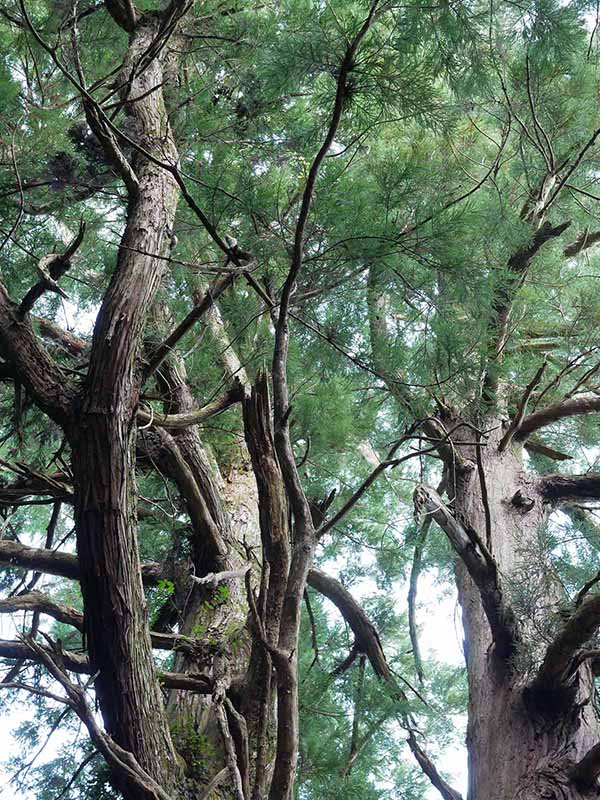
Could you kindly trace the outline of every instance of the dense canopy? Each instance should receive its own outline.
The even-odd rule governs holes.
[[[599,470],[600,162],[598,4],[576,0],[459,0],[434,2],[151,0],[1,0],[0,73],[0,522],[1,706],[20,743],[4,769],[22,797],[146,800],[361,800],[461,798],[444,769],[454,753],[459,776],[467,739],[469,800],[580,800],[595,796],[600,756],[595,684],[600,568]],[[419,647],[420,637],[440,625],[432,606],[457,592],[462,607],[466,664]]]

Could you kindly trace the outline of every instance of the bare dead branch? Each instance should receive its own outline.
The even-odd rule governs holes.
[[[547,365],[544,361],[526,388],[520,400],[515,414],[509,425],[509,426],[499,443],[498,450],[501,452],[509,446],[513,438],[518,435],[521,426],[525,417],[528,402],[533,392],[542,379]]]
[[[210,800],[214,795],[215,791],[221,783],[222,783],[229,773],[229,767],[225,767],[216,774],[210,782],[205,791],[199,800]]]
[[[18,595],[4,599],[0,599],[0,614],[18,611],[36,611],[44,613],[65,624],[70,625],[81,631],[83,630],[83,615],[73,608],[64,604],[55,601],[51,598],[40,592],[35,591]]]
[[[579,607],[592,588],[600,582],[600,570],[593,577],[584,583],[584,584],[577,594],[575,601],[575,606]]]
[[[337,513],[329,520],[322,525],[317,532],[317,536],[320,538],[336,525],[351,509],[360,499],[375,481],[379,475],[389,468],[394,468],[411,459],[437,450],[440,445],[437,444],[431,447],[413,451],[401,457],[386,460],[377,465],[374,469]]]
[[[376,675],[382,680],[388,682],[393,681],[393,677],[386,659],[377,630],[366,614],[347,589],[337,580],[316,569],[310,569],[308,577],[309,585],[334,603],[352,630],[355,637],[357,650],[366,654]]]
[[[83,759],[76,769],[75,769],[63,788],[53,800],[59,800],[67,794],[88,764],[92,762],[99,754],[97,751],[94,751]]]
[[[543,246],[549,241],[560,236],[570,225],[570,220],[555,226],[545,221],[536,203],[535,211],[526,213],[534,228],[531,243],[515,253],[509,258],[507,266],[508,276],[505,282],[499,287],[492,304],[492,318],[489,325],[492,335],[489,353],[489,362],[484,375],[483,388],[483,399],[489,402],[494,400],[498,387],[497,370],[509,338],[509,323],[514,301],[518,291],[524,283],[534,258]],[[551,176],[547,176],[542,185],[540,197],[543,197],[545,183],[552,186]]]
[[[212,401],[200,408],[176,414],[162,414],[153,410],[149,411],[138,409],[137,416],[141,427],[155,426],[168,431],[176,431],[200,424],[224,411],[241,400],[242,390],[241,385],[236,385]]]
[[[234,283],[234,275],[229,274],[219,277],[207,290],[202,297],[198,299],[193,308],[164,341],[156,349],[151,355],[144,373],[144,379],[147,380],[154,372],[179,341],[194,325],[201,317],[211,309],[214,303],[220,295]]]
[[[410,575],[408,596],[407,597],[408,611],[409,633],[412,648],[416,674],[420,684],[422,685],[424,680],[423,666],[420,649],[416,617],[416,603],[418,584],[418,579],[421,571],[422,557],[427,534],[431,525],[432,518],[428,516],[419,527],[415,543],[412,565]]]
[[[212,683],[210,679],[204,676],[190,675],[165,671],[158,674],[159,681],[165,688],[184,690],[202,694],[212,694]],[[11,640],[0,640],[0,658],[13,659],[40,663],[40,659],[36,655],[24,642]],[[60,656],[62,664],[66,670],[77,674],[90,675],[94,674],[94,670],[87,657],[71,651],[62,650]],[[163,633],[157,636],[165,636]]]
[[[187,509],[195,529],[202,534],[205,539],[207,548],[217,567],[224,570],[230,568],[227,559],[229,549],[207,503],[206,498],[190,465],[184,456],[176,440],[166,430],[158,429],[157,432],[167,458],[169,467],[173,477],[185,498]]]
[[[6,640],[0,640],[0,658],[17,659],[26,661],[41,662],[41,660],[36,653],[27,644],[22,641]],[[61,654],[64,668],[77,674],[92,674],[92,669],[87,657],[76,653],[63,650]]]
[[[515,616],[504,597],[496,564],[488,549],[474,530],[465,528],[448,510],[437,492],[429,487],[421,485],[414,490],[415,510],[424,512],[432,517],[446,534],[452,546],[464,563],[480,594],[482,603],[491,631],[497,655],[506,660],[513,654],[520,637]]]
[[[26,294],[22,300],[17,313],[23,317],[29,312],[40,297],[47,291],[52,291],[66,298],[66,295],[60,287],[57,282],[68,270],[71,265],[71,260],[79,248],[83,240],[86,228],[85,223],[81,220],[78,232],[63,254],[50,254],[40,259],[37,267],[40,279]]]
[[[360,723],[364,699],[365,656],[363,653],[359,659],[358,674],[354,694],[354,706],[349,754],[341,772],[342,776],[346,776],[350,774],[353,765],[358,753]]]
[[[410,731],[408,739],[408,744],[414,756],[425,775],[428,777],[433,786],[437,789],[444,800],[462,800],[461,794],[451,787],[441,776],[435,765],[418,743],[414,732]]]
[[[34,548],[29,546],[7,540],[0,540],[0,564],[31,570],[35,570],[47,574],[55,575],[75,580],[79,580],[79,564],[76,556],[65,552]],[[162,564],[155,562],[142,565],[142,577],[145,583],[151,585],[156,583],[164,577]]]
[[[36,323],[39,328],[42,337],[56,343],[71,356],[77,357],[83,354],[88,348],[88,343],[79,337],[70,332],[65,330],[49,320],[39,316],[31,315],[32,320]]]
[[[524,442],[524,448],[530,453],[543,456],[554,460],[561,461],[572,460],[573,456],[566,454],[551,447],[538,440],[534,440],[530,438]]]
[[[21,611],[37,613],[43,613],[65,624],[70,625],[80,631],[84,631],[84,619],[83,614],[71,607],[56,601],[52,598],[40,592],[29,592],[0,600],[0,614]],[[195,653],[199,647],[199,643],[194,639],[183,635],[150,631],[150,635],[153,648],[163,650],[176,650],[180,652]]]
[[[128,784],[135,786],[141,797],[150,800],[170,800],[169,795],[139,764],[132,754],[122,748],[107,735],[99,726],[89,705],[83,688],[73,683],[50,653],[31,638],[24,638],[23,643],[46,668],[55,680],[62,686],[66,693],[66,702],[80,718],[86,727],[93,743],[99,752],[103,755],[111,769]]]
[[[308,567],[314,546],[314,531],[309,506],[301,486],[289,436],[289,393],[287,381],[287,360],[289,340],[289,309],[292,292],[303,262],[305,231],[317,179],[322,164],[333,142],[341,120],[347,97],[349,76],[355,65],[355,56],[361,43],[369,31],[375,19],[378,9],[379,0],[374,1],[367,16],[357,33],[349,43],[339,68],[334,105],[325,138],[311,164],[302,196],[301,204],[295,228],[292,261],[281,295],[276,328],[274,353],[272,367],[275,425],[275,443],[300,542],[295,551],[288,584],[289,603],[284,607],[284,617],[289,617],[289,624],[282,625],[282,630],[288,629],[285,646],[289,646],[298,629],[299,611]],[[281,772],[276,764],[272,793],[277,790],[283,797],[287,792],[286,786],[281,781]]]
[[[199,584],[212,584],[227,580],[244,578],[247,572],[251,569],[251,565],[249,564],[239,569],[220,572],[218,573],[209,573],[201,577],[192,576],[193,581]]]
[[[230,732],[226,714],[222,702],[216,704],[215,711],[219,727],[225,750],[226,759],[231,779],[231,788],[233,789],[236,800],[245,800],[242,780],[237,760],[233,739]]]

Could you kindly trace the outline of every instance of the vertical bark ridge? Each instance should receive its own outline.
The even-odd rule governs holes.
[[[133,754],[145,770],[169,791],[176,792],[180,772],[166,720],[162,695],[154,671],[137,542],[135,466],[136,413],[140,386],[140,342],[146,315],[162,278],[165,262],[145,253],[165,254],[169,245],[179,192],[172,175],[138,154],[132,164],[138,179],[138,190],[130,196],[126,224],[114,272],[95,325],[89,369],[75,424],[70,430],[76,491],[75,515],[89,654],[98,671],[96,690],[107,730],[119,745]],[[133,30],[122,74],[128,97],[142,98],[128,107],[142,146],[176,164],[177,153],[168,123],[162,90],[148,91],[162,84],[164,54],[157,55],[140,70],[137,66],[140,57],[150,49],[162,22],[157,14],[145,14]],[[128,798],[132,790],[126,786],[121,788]]]

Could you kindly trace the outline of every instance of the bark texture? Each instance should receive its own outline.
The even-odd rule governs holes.
[[[467,738],[469,761],[469,800],[547,799],[552,800],[574,800],[585,796],[570,778],[570,769],[598,742],[598,727],[593,706],[593,679],[589,667],[584,664],[572,670],[567,680],[548,685],[535,680],[552,634],[557,628],[557,613],[566,597],[549,563],[544,560],[538,538],[549,507],[534,478],[523,470],[520,446],[498,451],[501,426],[480,450],[480,470],[475,469],[477,456],[472,450],[473,468],[454,472],[455,516],[483,536],[496,564],[505,594],[519,621],[522,638],[510,658],[504,658],[494,645],[479,590],[463,562],[457,564],[457,579],[465,633],[465,649],[469,688],[469,720]]]
[[[95,684],[106,729],[119,745],[134,755],[141,766],[168,791],[176,791],[180,770],[170,736],[161,691],[154,669],[137,544],[137,502],[135,480],[136,415],[141,381],[140,358],[141,335],[148,311],[162,278],[166,262],[149,254],[163,255],[168,251],[179,191],[172,175],[138,152],[131,163],[139,185],[131,192],[125,229],[114,273],[95,326],[88,374],[81,397],[75,403],[75,421],[69,428],[75,489],[75,517],[82,592],[84,600],[87,640],[90,656],[99,671]],[[156,90],[164,81],[165,53],[153,58],[141,72],[138,63],[154,45],[162,18],[148,14],[136,24],[121,75],[128,96],[137,100],[128,106],[142,146],[156,156],[176,163],[177,157],[161,90]]]

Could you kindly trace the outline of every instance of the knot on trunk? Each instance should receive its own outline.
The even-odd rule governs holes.
[[[535,505],[535,499],[527,495],[520,489],[512,496],[511,503],[516,509],[522,513],[527,513],[533,509]]]

